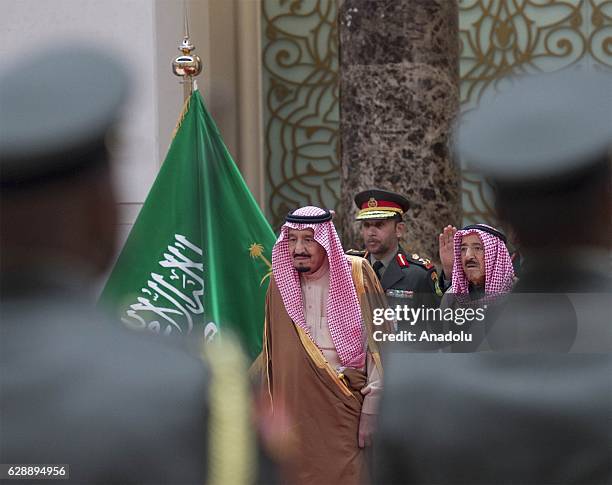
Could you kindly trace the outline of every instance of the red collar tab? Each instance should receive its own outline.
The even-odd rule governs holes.
[[[405,267],[409,267],[409,264],[406,258],[403,254],[399,253],[398,255],[397,253],[396,259],[399,266],[403,268]]]

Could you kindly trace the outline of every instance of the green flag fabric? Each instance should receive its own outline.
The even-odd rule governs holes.
[[[253,358],[261,351],[265,296],[271,267],[270,256],[275,236],[234,163],[213,120],[207,111],[199,91],[195,91],[190,99],[165,160],[104,289],[101,298],[101,304],[110,309],[129,327],[141,330],[147,329],[164,335],[193,334],[208,341],[223,337],[225,329],[231,329],[241,340],[247,353]]]

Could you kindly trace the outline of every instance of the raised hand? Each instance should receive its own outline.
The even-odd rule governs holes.
[[[444,228],[442,233],[439,236],[439,255],[443,270],[447,278],[451,278],[454,259],[454,236],[457,231],[456,227],[449,225]]]

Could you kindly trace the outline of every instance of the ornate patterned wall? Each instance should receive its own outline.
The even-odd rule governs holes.
[[[338,48],[336,23],[337,0],[263,0],[262,28],[265,146],[264,157],[266,174],[267,216],[276,228],[289,210],[297,206],[309,204],[331,208],[336,207],[339,197],[339,161]]]
[[[336,207],[339,192],[338,159],[338,49],[336,25],[337,0],[262,0],[264,85],[265,157],[267,180],[267,215],[276,226],[290,208],[309,203],[330,207]],[[459,0],[460,18],[460,62],[462,111],[473,109],[481,98],[497,89],[504,89],[497,80],[505,74],[556,70],[571,66],[583,69],[612,69],[612,0]],[[490,202],[489,188],[473,173],[463,172],[463,205],[465,222],[487,221],[494,224]]]

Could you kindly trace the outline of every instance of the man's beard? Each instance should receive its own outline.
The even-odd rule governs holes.
[[[381,255],[379,256],[385,255],[390,251],[391,245],[389,244],[385,244],[385,242],[383,241],[377,241],[378,247],[375,254],[372,250],[371,253],[377,255]],[[367,242],[366,245],[367,247]]]
[[[463,270],[463,271],[470,284],[477,286],[484,286],[484,279],[485,277],[484,272],[480,271],[481,267],[479,263],[473,264],[471,261],[469,267],[467,262]],[[478,271],[477,277],[474,276],[474,272]]]
[[[295,258],[299,257],[303,258],[307,258],[311,257],[307,254],[295,254],[293,255],[294,261],[294,268],[300,273],[306,273],[310,271],[312,267],[308,266],[302,266],[298,263],[302,262],[295,259]]]

